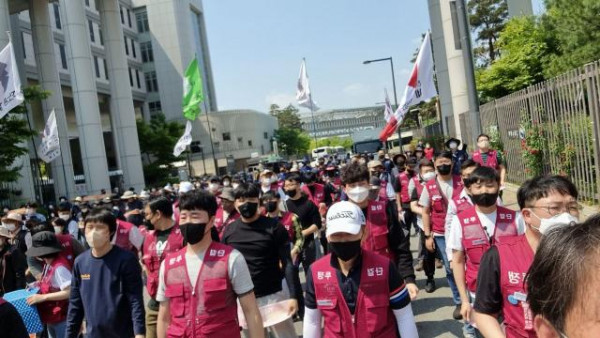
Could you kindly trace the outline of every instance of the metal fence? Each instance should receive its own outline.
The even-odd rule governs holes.
[[[569,176],[578,188],[582,198],[586,200],[598,200],[599,180],[600,174],[598,164],[599,153],[600,89],[600,60],[580,68],[480,106],[482,129],[488,133],[498,135],[503,145],[509,181],[521,184],[531,175],[523,157],[523,144],[531,132],[539,133],[543,150],[541,166],[544,174],[561,174]]]

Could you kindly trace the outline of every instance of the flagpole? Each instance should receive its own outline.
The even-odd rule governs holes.
[[[209,114],[208,108],[207,108],[205,99],[204,101],[203,99],[203,103],[207,119],[207,125],[209,130],[209,136],[211,147],[213,161],[214,169],[214,174],[217,175],[218,173],[217,161],[213,143],[212,135],[212,131],[210,123]]]

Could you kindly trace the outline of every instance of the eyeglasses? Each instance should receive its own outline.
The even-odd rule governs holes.
[[[555,216],[563,212],[567,212],[572,215],[577,216],[583,208],[580,204],[576,203],[570,203],[572,204],[564,205],[556,205],[550,206],[552,205],[542,206],[532,206],[528,208],[535,209],[542,209],[546,210],[549,215],[554,216]]]

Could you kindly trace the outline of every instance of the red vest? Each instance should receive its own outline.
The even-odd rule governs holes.
[[[455,205],[456,209],[456,214],[458,214],[472,207],[473,205],[471,201],[467,198],[462,198],[458,197],[460,198],[454,198],[453,201]]]
[[[166,255],[166,254],[178,251],[183,247],[183,239],[179,227],[173,227],[170,233],[166,244],[160,257],[157,255],[156,246],[157,238],[154,230],[147,231],[142,249],[143,254],[142,257],[142,261],[147,270],[147,283],[146,287],[151,298],[155,299],[158,286],[159,272],[160,264]]]
[[[504,322],[506,326],[505,330],[507,338],[537,337],[533,328],[533,321],[534,317],[526,300],[527,294],[527,286],[525,282],[525,277],[534,259],[534,253],[527,240],[526,236],[522,235],[503,242],[496,244],[498,250],[500,262],[500,283],[503,301],[503,312]]]
[[[367,236],[361,245],[363,249],[371,251],[384,256],[393,261],[394,261],[394,255],[389,248],[388,233],[388,226],[386,210],[386,202],[369,200],[366,218]]]
[[[304,185],[300,188],[317,207],[321,204],[319,203],[324,203],[325,200],[324,187],[322,184],[316,183],[313,186],[314,190],[314,194],[312,193],[307,185]]]
[[[185,254],[187,248],[183,248],[178,252],[170,253],[165,259],[164,271],[165,289],[165,296],[169,298],[170,324],[167,330],[167,337],[240,337],[240,333],[237,315],[236,295],[231,284],[228,273],[228,258],[233,248],[219,243],[213,242],[207,250],[194,288],[192,288],[187,270]]]
[[[516,216],[516,212],[502,207],[497,207],[496,225],[492,238],[488,238],[487,233],[481,224],[481,222],[476,212],[475,205],[466,210],[457,214],[462,230],[462,244],[465,252],[466,264],[466,271],[465,276],[468,290],[472,292],[476,291],[477,274],[481,259],[484,253],[490,248],[491,244],[500,243],[508,237],[513,237],[518,235],[517,227],[515,222]]]
[[[437,182],[437,178],[429,181],[425,184],[425,188],[428,190],[431,215],[431,230],[436,233],[441,234],[445,234],[445,220],[448,206],[448,202],[447,198],[458,199],[463,188],[462,182],[460,176],[452,176],[453,193],[452,196],[444,196],[439,187]]]
[[[290,242],[294,243],[295,237],[295,231],[293,223],[293,218],[294,214],[290,212],[282,212],[279,221],[285,228],[287,231],[289,236]]]
[[[314,262],[311,268],[312,277],[315,289],[315,295],[317,306],[324,318],[324,337],[329,338],[337,337],[341,338],[386,337],[397,337],[397,332],[395,317],[389,305],[389,259],[362,249],[362,262],[360,284],[354,314],[351,314],[339,287],[336,270],[330,265],[331,255],[327,255]]]
[[[175,226],[177,226],[179,225],[180,213],[179,206],[179,202],[177,199],[177,201],[173,203],[173,218],[175,222]]]
[[[401,172],[398,176],[398,178],[397,178],[400,183],[400,188],[401,202],[404,203],[410,203],[411,198],[410,198],[409,194],[408,189],[410,178],[407,174],[406,172]]]
[[[63,250],[59,255],[66,259],[69,264],[69,269],[71,269],[73,265],[75,258],[74,252],[73,249],[71,242],[72,238],[71,235],[58,234],[56,236],[59,242],[63,248]]]
[[[115,235],[116,236],[115,240],[115,244],[121,248],[132,252],[137,253],[137,249],[130,241],[129,236],[131,229],[135,226],[131,223],[119,220],[117,220],[117,229]]]
[[[496,150],[489,150],[488,152],[487,161],[484,163],[480,150],[476,150],[473,154],[473,161],[477,162],[478,163],[482,166],[490,167],[496,169],[497,169],[498,165],[498,161],[497,152]]]
[[[48,301],[36,304],[42,323],[47,324],[54,324],[62,322],[66,320],[69,300],[65,299],[66,300],[54,301]],[[59,254],[49,266],[44,265],[44,273],[40,281],[39,286],[40,287],[39,294],[46,294],[60,291],[60,289],[52,286],[51,281],[57,268],[61,266],[71,271],[70,263],[63,257]]]
[[[217,210],[215,216],[214,225],[219,235],[220,240],[221,239],[224,232],[226,226],[232,223],[240,217],[239,213],[234,209],[229,215],[227,219],[224,219],[223,208],[221,205]]]

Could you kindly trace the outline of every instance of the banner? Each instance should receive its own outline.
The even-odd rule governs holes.
[[[190,63],[186,70],[184,75],[182,109],[183,107],[183,116],[187,119],[192,121],[197,118],[201,111],[199,105],[204,100],[202,80],[199,69],[197,58],[194,58]]]
[[[192,140],[191,132],[192,130],[192,125],[190,121],[187,121],[185,131],[181,138],[178,141],[174,148],[173,155],[177,157],[178,156],[180,156],[183,151],[185,151],[186,147],[191,144]]]
[[[53,109],[49,116],[44,129],[42,136],[42,141],[38,148],[38,155],[44,162],[49,163],[61,155],[59,139],[55,114]]]
[[[9,42],[7,46],[0,52],[0,119],[10,112],[13,108],[21,104],[24,100],[24,96],[22,90],[14,52],[12,48],[12,42]]]
[[[301,65],[299,77],[297,85],[297,89],[296,98],[299,105],[300,106],[308,108],[312,111],[316,111],[320,109],[312,99],[312,97],[309,86],[309,82],[306,70],[305,60],[303,59]]]

